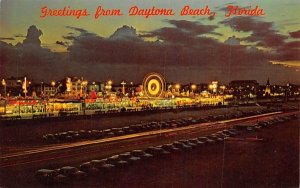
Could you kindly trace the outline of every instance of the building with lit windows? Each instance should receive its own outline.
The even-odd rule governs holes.
[[[234,80],[229,83],[229,93],[233,95],[235,98],[240,99],[247,99],[256,98],[258,89],[259,87],[259,83],[255,80]]]

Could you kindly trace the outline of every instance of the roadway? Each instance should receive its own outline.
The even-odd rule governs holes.
[[[97,157],[106,157],[113,154],[127,151],[131,148],[133,149],[144,148],[153,145],[157,145],[174,141],[179,139],[196,137],[215,132],[224,129],[232,127],[240,123],[246,124],[265,120],[269,118],[291,113],[275,112],[266,114],[246,117],[242,118],[206,123],[192,125],[184,127],[169,129],[165,129],[120,136],[96,140],[85,141],[70,143],[43,146],[18,152],[6,154],[1,154],[0,159],[0,168],[9,168],[9,167],[29,165],[35,163],[44,163],[49,164],[57,162],[58,159],[64,159],[72,157],[74,161],[78,161],[91,155],[92,153],[97,154]],[[84,154],[89,154],[88,156],[84,156]]]

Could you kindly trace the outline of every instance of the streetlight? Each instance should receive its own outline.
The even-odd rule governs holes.
[[[212,91],[213,89],[213,85],[211,84],[208,86],[210,88],[208,89]]]
[[[191,85],[191,88],[193,93],[196,88],[196,85],[194,84]]]
[[[179,93],[180,85],[181,84],[176,84],[175,87],[178,91]]]
[[[2,84],[4,87],[4,97],[6,97],[6,83],[5,79],[2,79]]]
[[[55,88],[56,82],[52,80],[51,83],[52,88],[51,89],[51,95],[53,95],[54,97],[56,90]]]
[[[132,96],[136,95],[135,94],[135,88],[133,86],[134,83],[132,81],[130,82],[131,86],[131,90],[130,88]]]
[[[123,80],[121,83],[122,87],[122,92],[124,96],[125,94],[125,86],[126,84]]]
[[[51,85],[53,88],[56,84],[56,82],[55,81],[51,81]]]
[[[22,86],[23,92],[25,95],[25,99],[27,96],[27,91],[28,93],[27,88],[27,79],[28,78],[24,77],[24,81]]]

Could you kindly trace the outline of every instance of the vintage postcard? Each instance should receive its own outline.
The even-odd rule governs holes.
[[[10,188],[19,187],[160,187],[198,188],[207,187],[225,188],[242,187],[299,187],[300,65],[300,0],[294,0],[123,0],[0,0],[0,187]]]

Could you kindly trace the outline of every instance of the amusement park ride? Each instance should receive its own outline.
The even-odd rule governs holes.
[[[143,91],[145,96],[151,98],[157,98],[162,97],[165,91],[166,85],[164,77],[161,74],[157,73],[150,73],[146,75],[143,81]]]

